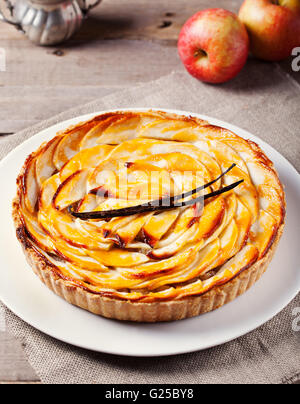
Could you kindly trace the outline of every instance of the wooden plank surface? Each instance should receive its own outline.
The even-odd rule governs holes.
[[[0,74],[0,136],[6,136],[49,117],[62,111],[126,87],[155,79],[172,71],[183,69],[178,57],[176,45],[179,31],[186,19],[200,9],[211,7],[222,7],[237,12],[243,0],[125,0],[103,0],[102,5],[92,12],[91,16],[84,24],[80,32],[67,44],[56,47],[43,48],[34,46],[20,33],[10,26],[0,23],[0,48],[5,49],[7,57],[7,71]],[[38,378],[26,360],[21,343],[6,333],[0,332],[0,383],[29,382],[37,382]],[[278,69],[296,86],[300,86],[300,75],[291,71],[291,60],[278,64]]]

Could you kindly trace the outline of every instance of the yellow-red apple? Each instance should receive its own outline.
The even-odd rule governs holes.
[[[292,51],[295,47],[300,46],[300,0],[245,0],[240,10],[239,15],[240,20],[244,23],[248,31],[250,38],[251,50],[253,55],[261,59],[269,61],[279,61],[285,59],[291,55]]]
[[[207,9],[196,14],[188,20],[182,29],[179,38],[178,46],[179,54],[188,72],[196,78],[206,82],[215,83],[222,83],[234,78],[241,71],[245,64],[249,53],[249,38],[246,29],[235,14],[223,9]]]

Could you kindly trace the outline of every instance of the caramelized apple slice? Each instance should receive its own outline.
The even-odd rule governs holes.
[[[57,260],[52,256],[48,257],[46,258],[48,258],[50,262],[52,262],[59,271],[59,273],[63,276],[65,280],[68,280],[72,285],[72,283],[76,285],[77,286],[81,285],[84,286],[85,277],[81,275],[81,268],[80,268],[75,265],[68,262],[64,262],[60,260]]]
[[[267,167],[258,162],[250,161],[246,163],[248,164],[250,174],[254,184],[259,188],[260,185],[263,185],[274,188],[278,193],[283,200],[284,198],[284,192],[282,184],[280,182],[279,178],[274,169],[272,165]]]
[[[197,162],[200,168],[200,173],[203,169],[203,177],[209,182],[214,179],[219,177],[221,173],[221,169],[217,161],[214,159],[206,152],[193,145],[185,143],[169,142],[157,142],[155,145],[154,143],[150,149],[148,146],[148,153],[154,154],[176,154],[180,153],[185,155]],[[221,180],[212,186],[215,190],[220,188]],[[232,163],[225,167],[228,168]]]
[[[194,144],[200,149],[208,153],[213,156],[216,160],[222,164],[223,169],[230,167],[234,163],[243,171],[246,176],[249,174],[247,166],[241,157],[237,154],[235,150],[228,145],[222,142],[215,140],[210,140],[206,138],[201,139]]]
[[[225,177],[224,181],[225,185],[229,185],[233,183],[242,179],[245,181],[233,190],[234,192],[243,203],[248,209],[251,213],[253,222],[255,222],[259,212],[259,201],[257,189],[255,187],[248,176],[245,176],[244,172],[238,167],[234,167]]]
[[[92,192],[103,192],[112,197],[123,199],[143,199],[147,201],[172,193],[173,183],[169,173],[165,170],[157,169],[155,166],[148,164],[136,166],[135,163],[128,162],[129,157],[105,162],[96,167],[88,181],[88,189]]]
[[[90,271],[95,272],[108,272],[108,268],[92,258],[87,255],[78,255],[71,252],[70,249],[61,247],[60,245],[59,250],[60,253],[64,259],[80,268]]]
[[[116,238],[117,242],[120,246],[121,247],[123,247],[132,242],[137,236],[147,221],[152,217],[153,213],[152,213],[145,215],[141,215],[126,225],[126,226],[119,228],[113,237]]]
[[[199,222],[198,230],[196,238],[199,240],[206,239],[212,236],[213,234],[222,222],[225,214],[225,210],[226,206],[223,198],[218,198],[210,202],[205,205],[204,210]]]
[[[103,202],[104,198],[100,198],[93,194],[88,194],[82,199],[77,209],[77,211],[81,213],[84,212],[90,212],[97,208],[98,205]]]
[[[144,204],[148,202],[148,200],[130,200],[122,199],[108,198],[110,199],[105,199],[104,202],[99,205],[94,211],[105,211],[112,210],[121,209],[129,207],[133,207]],[[131,219],[132,221],[132,216]]]
[[[169,211],[160,213],[151,217],[149,221],[145,224],[142,231],[143,233],[143,238],[147,244],[148,244],[153,248],[160,239],[166,234],[177,219],[179,215],[179,210],[175,210],[173,211]]]
[[[247,245],[234,257],[226,263],[218,273],[214,276],[202,282],[201,281],[197,281],[181,288],[178,297],[182,298],[186,296],[201,295],[207,292],[215,286],[224,284],[230,280],[233,276],[237,276],[238,274],[252,266],[257,261],[258,257],[258,251],[256,247],[252,245]]]
[[[203,177],[203,173],[199,172],[172,172],[171,175],[172,180],[174,183],[174,195],[180,195],[184,193],[187,193],[198,188],[202,187],[210,181],[210,179]],[[199,197],[202,195],[204,196],[205,192],[206,191],[202,190],[192,196],[194,198]],[[212,189],[211,188],[207,188],[208,192]]]
[[[160,169],[164,169],[168,171],[184,171],[195,172],[199,171],[203,172],[205,169],[202,164],[192,157],[184,153],[176,152],[171,153],[158,154],[149,156],[144,159],[135,160],[134,164],[138,169],[141,168],[143,169],[144,165],[150,165],[156,167]]]
[[[138,284],[141,282],[137,280],[129,280],[120,276],[116,271],[112,270],[106,273],[97,273],[94,271],[87,271],[76,267],[76,271],[87,284],[88,288],[94,290],[95,292],[104,291],[108,292],[114,290],[113,296],[116,296],[118,290],[135,288],[134,289],[142,288],[142,286]],[[136,291],[135,293],[129,293],[131,294],[136,295]]]
[[[220,250],[220,244],[218,238],[209,244],[196,255],[196,259],[189,261],[181,268],[179,267],[175,272],[160,278],[151,282],[152,283],[148,287],[153,290],[153,289],[158,288],[164,285],[171,285],[185,282],[191,279],[197,278],[203,273],[207,270],[210,269],[217,258]],[[174,293],[177,294],[181,289],[181,287]],[[196,252],[198,249],[196,247]]]
[[[36,177],[36,160],[33,155],[27,159],[25,171],[22,182],[23,182],[23,190],[25,205],[28,210],[32,213],[36,212],[35,211],[38,199],[39,189],[38,183]]]
[[[235,217],[235,221],[237,225],[239,234],[238,239],[236,243],[236,249],[235,253],[237,253],[240,249],[244,247],[248,240],[252,223],[252,219],[251,214],[250,212],[242,202],[237,198],[237,208]]]
[[[171,196],[173,192],[168,184],[174,182],[177,194],[189,191],[211,181],[210,173],[207,170],[202,164],[186,154],[173,152],[169,154],[161,154],[150,156],[144,159],[136,160],[130,165],[130,174],[134,175],[137,172],[146,173],[146,180],[148,176],[151,189],[155,188],[155,184],[157,184],[165,179],[166,185],[161,188],[167,191],[169,187],[171,192],[165,192]],[[159,194],[162,196],[164,191]]]
[[[196,233],[197,235],[197,225],[199,224],[195,224],[190,228],[189,228],[185,232],[169,245],[158,249],[153,249],[150,254],[148,254],[149,257],[153,259],[165,259],[170,257],[176,254],[184,248],[186,244],[193,241],[195,238]]]
[[[53,157],[53,161],[58,171],[62,169],[61,168],[75,156],[80,150],[80,143],[92,125],[86,125],[77,127],[73,129],[66,133],[64,137],[62,138],[57,146]]]
[[[50,234],[55,240],[56,249],[63,255],[65,255],[68,257],[74,257],[72,256],[81,257],[86,257],[88,256],[87,251],[86,249],[74,246],[72,244],[68,243],[61,238],[54,234]],[[61,252],[64,251],[64,253]]]
[[[125,118],[121,115],[117,115],[113,116],[109,116],[102,120],[96,125],[90,129],[82,139],[80,145],[80,150],[84,150],[87,149],[92,148],[100,144],[99,140],[104,130],[109,127],[112,123],[120,121],[121,121]]]
[[[267,212],[262,210],[258,219],[256,223],[252,226],[250,234],[250,238],[252,243],[258,248],[260,255],[260,259],[268,252],[274,241],[278,229],[278,225],[276,221],[273,216],[272,216]]]
[[[99,249],[103,249],[101,250],[107,251],[111,249],[114,243],[104,237],[101,231],[101,227],[96,226],[96,223],[91,223],[82,221],[78,219],[75,222],[75,226],[80,235],[82,240],[88,240],[91,236],[92,233],[93,237],[93,243],[92,245],[90,241],[87,242],[88,246],[89,247]],[[96,245],[94,243],[95,241]]]
[[[232,220],[227,226],[224,230],[219,237],[221,247],[221,251],[219,257],[219,258],[215,264],[216,267],[222,265],[228,260],[235,254],[237,240],[238,240],[239,233],[237,224],[236,224],[235,220]]]
[[[110,156],[110,160],[114,160],[127,159],[127,161],[132,161],[131,158],[134,159],[133,161],[139,157],[144,158],[145,156],[153,154],[152,152],[152,148],[159,143],[157,140],[151,139],[135,139],[130,141],[124,142],[119,145],[115,147]]]
[[[86,194],[86,185],[88,177],[90,174],[90,170],[82,170],[75,173],[65,180],[60,186],[57,191],[56,195],[54,196],[53,203],[56,209],[62,210],[75,203],[76,202],[81,200]]]
[[[98,166],[100,161],[101,162],[108,157],[110,152],[113,150],[113,146],[104,145],[100,145],[102,146],[97,146],[90,149],[84,150],[75,155],[62,169],[60,172],[61,181],[64,181],[73,174],[78,171],[90,168],[94,168]]]
[[[132,215],[134,216],[120,217],[114,218],[108,222],[103,225],[102,229],[102,233],[107,237],[114,233],[119,229],[126,226],[132,221],[139,217],[137,216],[139,215]]]
[[[94,271],[88,271],[81,268],[73,264],[68,264],[67,266],[56,261],[56,265],[64,276],[65,279],[72,281],[74,278],[76,281],[76,285],[80,284],[81,285],[89,290],[96,292],[94,293],[104,292],[108,296],[111,291],[114,290],[112,296],[117,297],[135,296],[138,298],[142,294],[135,292],[127,293],[123,292],[122,289],[133,288],[137,287],[138,280],[129,281],[119,276],[114,277],[115,271],[111,270],[106,273],[97,273]],[[118,290],[121,290],[119,293]]]
[[[39,154],[36,161],[36,175],[37,181],[40,187],[41,187],[43,183],[55,173],[56,169],[55,165],[53,161],[55,151],[58,144],[61,140],[62,136],[57,136],[45,146]]]
[[[257,144],[251,141],[246,141],[240,138],[233,134],[224,141],[232,146],[245,162],[248,168],[251,178],[253,182],[257,187],[262,184],[272,187],[274,187],[282,198],[284,197],[284,193],[282,185],[274,168],[273,164],[261,150]]]
[[[127,177],[127,182],[124,180],[116,191],[116,195],[120,198],[126,198],[130,200],[141,199],[151,201],[159,199],[166,196],[174,196],[174,184],[169,172],[163,169],[157,170],[152,165],[135,170],[129,170]]]
[[[285,207],[280,196],[278,192],[275,188],[266,185],[262,185],[258,187],[259,199],[260,204],[262,209],[271,215],[275,220],[278,225],[282,224],[283,219],[285,214]]]
[[[188,208],[182,208],[178,217],[178,218],[174,224],[162,239],[157,243],[156,248],[159,249],[166,247],[172,244],[180,237],[189,229],[200,220],[198,206],[199,205]]]
[[[123,142],[133,139],[137,137],[137,131],[140,125],[141,120],[139,116],[132,115],[132,116],[129,115],[113,123],[104,130],[101,136],[98,140],[98,144],[113,144],[117,145]]]
[[[107,244],[104,244],[101,235],[94,232],[92,238],[90,233],[84,229],[78,227],[78,221],[73,221],[69,216],[58,211],[54,209],[49,213],[50,216],[48,220],[52,225],[56,233],[58,233],[61,238],[68,243],[74,246],[87,249],[104,250],[107,248]]]
[[[232,132],[228,130],[218,128],[210,125],[209,128],[207,126],[205,136],[211,139],[219,140],[232,148],[240,157],[246,165],[251,178],[256,187],[257,186],[264,184],[275,188],[281,197],[284,197],[284,192],[278,176],[275,171],[273,164],[261,150],[257,144],[251,141],[243,139]]]
[[[51,239],[47,233],[41,228],[37,220],[37,218],[28,212],[27,212],[25,207],[23,208],[22,209],[22,213],[21,218],[22,216],[27,231],[30,235],[31,239],[42,249],[45,251],[49,252],[53,252],[55,248],[55,247]]]
[[[131,279],[144,279],[155,276],[159,276],[163,273],[167,273],[172,270],[172,272],[183,265],[193,261],[197,252],[191,246],[179,254],[170,258],[157,262],[151,262],[131,268],[126,268],[122,270],[122,275]]]
[[[217,279],[220,279],[220,282],[226,282],[232,278],[232,276],[237,276],[240,272],[245,270],[252,266],[257,260],[259,256],[257,248],[253,244],[248,244],[235,256],[224,265],[219,273],[216,275]],[[210,280],[206,281],[208,284],[211,282],[211,278]]]
[[[53,197],[60,181],[58,173],[45,182],[43,188],[40,200],[40,208],[38,217],[39,223],[42,228],[46,229],[49,235],[53,236],[55,240],[60,239],[56,242],[59,246],[61,242],[64,247],[64,242],[70,246],[72,254],[78,254],[78,250],[73,251],[72,246],[77,247],[101,249],[109,249],[112,244],[103,239],[100,233],[94,232],[91,238],[91,231],[86,230],[84,227],[89,225],[89,223],[83,223],[79,220],[73,221],[71,217],[67,214],[56,210],[52,204]],[[83,228],[79,227],[82,223]]]
[[[108,161],[101,162],[95,169],[91,171],[91,174],[88,179],[87,186],[87,192],[91,192],[101,194],[106,194],[106,196],[112,196],[116,197],[117,192],[123,184],[127,184],[125,160],[113,160],[109,159]]]
[[[61,184],[59,173],[55,175],[54,175],[44,182],[43,187],[41,191],[39,202],[39,214],[41,211],[45,211],[51,207],[53,199],[58,189]]]
[[[187,130],[193,128],[197,125],[193,123],[189,123],[180,120],[176,121],[170,120],[170,121],[163,119],[161,120],[159,119],[146,125],[141,129],[138,136],[142,138],[146,138],[168,140],[172,140],[180,132],[182,137],[184,131],[191,136],[191,132]]]
[[[205,247],[210,243],[220,236],[220,235],[224,230],[229,223],[234,219],[237,207],[237,199],[236,197],[233,193],[231,194],[225,198],[225,213],[223,216],[223,218],[220,223],[210,235],[208,233],[208,238],[203,238],[204,242],[203,247]]]
[[[142,264],[148,262],[149,258],[143,254],[138,253],[134,253],[128,252],[122,249],[115,248],[109,251],[100,251],[102,250],[94,251],[90,251],[90,255],[95,259],[103,264],[103,265],[111,267],[130,267]]]

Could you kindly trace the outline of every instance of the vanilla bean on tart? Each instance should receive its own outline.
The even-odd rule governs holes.
[[[150,201],[141,205],[125,208],[105,211],[83,212],[75,212],[70,205],[68,210],[71,215],[82,220],[97,219],[111,219],[115,217],[127,217],[133,215],[149,212],[154,212],[171,210],[180,207],[185,207],[197,204],[209,199],[223,194],[232,190],[245,181],[241,180],[234,183],[221,189],[201,196],[197,198],[186,201],[182,200],[186,197],[195,194],[201,190],[206,188],[221,179],[225,174],[224,172],[219,178],[201,187],[180,195],[164,198],[154,201]],[[232,169],[235,165],[234,163],[230,169]],[[226,172],[230,172],[229,168]]]
[[[35,272],[48,287],[69,302],[99,315],[120,320],[153,322],[178,320],[214,310],[231,301],[251,287],[265,272],[274,254],[284,228],[285,210],[284,190],[272,163],[255,143],[244,139],[228,130],[214,126],[200,119],[155,111],[141,112],[128,111],[103,114],[59,133],[29,156],[17,181],[17,195],[13,204],[13,215],[18,237],[28,261]]]

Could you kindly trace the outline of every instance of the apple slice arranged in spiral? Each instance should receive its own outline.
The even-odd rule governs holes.
[[[122,271],[122,275],[130,279],[143,279],[150,278],[156,275],[163,273],[167,274],[167,273],[176,271],[177,268],[179,268],[190,261],[194,261],[196,253],[192,246],[182,251],[181,253],[161,261],[153,261],[140,265],[136,266],[132,268],[124,268]]]
[[[163,276],[156,281],[152,282],[150,288],[153,289],[157,288],[166,283],[176,284],[185,282],[190,279],[196,278],[212,267],[218,256],[220,249],[220,243],[218,239],[216,239],[201,250],[195,255],[190,254],[190,259],[188,259],[184,265],[176,267],[170,274],[166,274],[166,276]],[[196,247],[194,251],[198,251]]]
[[[220,271],[215,275],[206,280],[202,281],[197,281],[190,284],[180,290],[178,294],[178,297],[182,298],[186,296],[202,295],[217,285],[222,285],[226,283],[230,279],[253,265],[257,261],[258,257],[258,251],[256,247],[252,245],[247,245],[234,257],[225,264],[221,271]]]
[[[277,233],[278,227],[277,221],[270,214],[265,211],[261,211],[258,219],[251,229],[250,238],[252,242],[258,249],[260,253],[261,259],[265,255],[269,248],[272,244]]]
[[[92,126],[92,124],[88,125],[77,126],[73,129],[70,129],[64,137],[62,138],[57,146],[53,157],[53,161],[58,171],[60,171],[65,164],[69,162],[69,160],[73,158],[80,150],[80,145],[81,141],[90,129]]]
[[[31,213],[35,213],[36,206],[38,201],[39,187],[36,176],[36,160],[34,156],[30,156],[27,160],[25,164],[25,172],[21,180],[22,182],[22,191],[24,196],[24,200],[26,207]]]
[[[156,215],[153,215],[143,227],[142,232],[143,240],[152,247],[155,247],[156,244],[170,229],[179,216],[179,210],[175,210],[173,211],[169,211],[160,213]]]
[[[141,121],[140,117],[134,114],[131,114],[127,116],[119,116],[111,117],[104,121],[99,123],[99,124],[90,130],[82,140],[80,146],[81,150],[87,149],[101,144],[104,145],[115,145],[120,143],[123,141],[127,141],[136,137],[136,131]]]
[[[59,187],[53,199],[53,203],[56,209],[62,210],[75,203],[83,199],[86,194],[86,186],[87,180],[92,170],[82,170],[73,174],[64,181]]]
[[[58,145],[62,138],[61,136],[57,136],[45,146],[39,154],[36,160],[36,174],[37,182],[41,188],[42,184],[56,172],[56,167],[53,160],[54,158],[54,154]]]
[[[69,177],[73,174],[81,170],[91,168],[95,168],[103,161],[108,157],[113,148],[112,146],[104,145],[96,146],[90,149],[84,150],[75,155],[62,169],[60,172],[60,176],[62,183]]]
[[[156,139],[173,140],[177,137],[183,138],[187,141],[191,141],[196,140],[194,134],[194,130],[199,124],[199,120],[197,124],[194,122],[187,123],[186,121],[182,120],[171,120],[159,119],[144,126],[140,132],[139,132],[138,136],[144,138]],[[205,125],[207,121],[203,121],[203,125]]]
[[[119,228],[116,232],[112,237],[113,241],[114,239],[120,247],[125,247],[130,243],[135,240],[137,236],[140,232],[145,224],[153,215],[153,213],[150,213],[150,214],[138,216],[136,219],[132,220],[126,225],[123,227]]]

